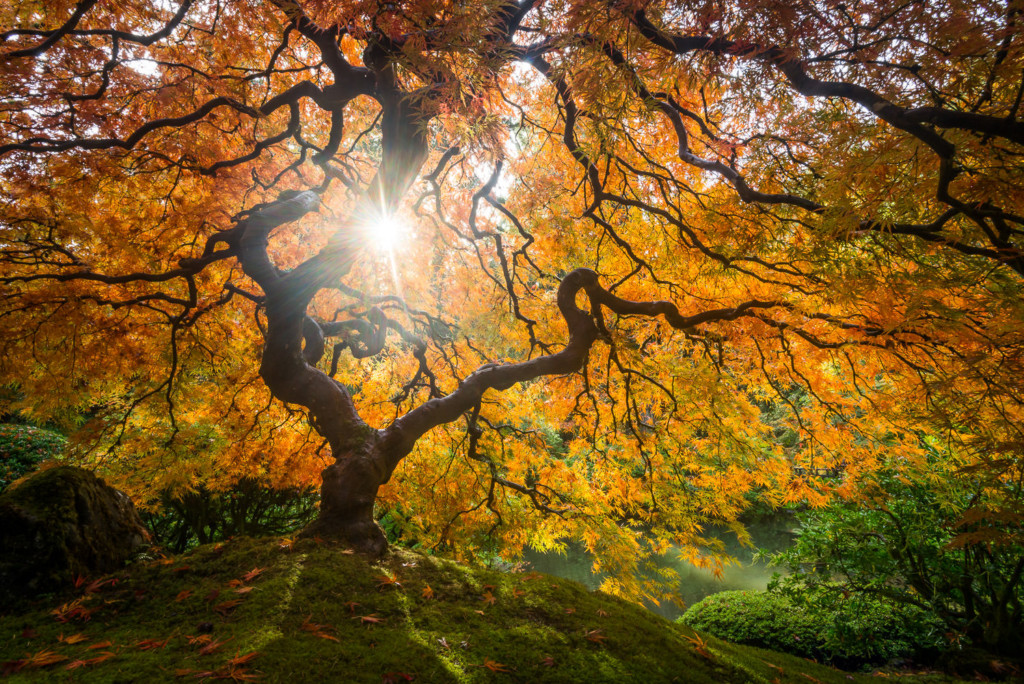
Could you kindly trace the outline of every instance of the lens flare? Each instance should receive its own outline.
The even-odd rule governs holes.
[[[386,215],[379,218],[367,227],[370,241],[378,251],[391,254],[408,236],[409,230],[405,223],[395,215]]]

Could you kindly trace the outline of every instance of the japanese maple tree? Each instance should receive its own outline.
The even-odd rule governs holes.
[[[702,530],[709,520],[734,524],[753,490],[770,503],[823,500],[887,458],[919,459],[921,434],[943,435],[953,468],[969,467],[1003,489],[1021,485],[1022,125],[1017,118],[1024,89],[1020,6],[1014,2],[661,2],[570,0],[406,1],[240,0],[11,2],[0,9],[0,185],[0,378],[19,389],[12,407],[41,417],[74,411],[90,418],[76,438],[81,455],[137,495],[254,475],[293,485],[322,477],[321,513],[306,533],[338,537],[371,554],[387,547],[373,511],[380,501],[425,542],[469,544],[485,533],[511,549],[580,537],[609,570],[635,570],[643,554],[677,547],[701,564],[716,552]],[[614,572],[607,588],[643,593],[627,573]],[[845,485],[815,473],[845,471]]]

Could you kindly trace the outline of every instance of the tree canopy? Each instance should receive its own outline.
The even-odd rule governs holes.
[[[853,494],[859,477],[883,464],[920,463],[928,449],[946,454],[934,477],[954,470],[987,484],[1003,515],[1020,516],[1024,236],[1021,6],[1016,1],[782,1],[407,0],[188,0],[157,3],[125,0],[10,0],[0,10],[0,346],[0,379],[11,388],[6,407],[44,420],[78,415],[77,452],[143,501],[163,492],[257,477],[293,487],[323,481],[322,514],[309,533],[338,535],[373,553],[384,543],[372,517],[375,501],[421,542],[469,553],[487,543],[548,548],[577,537],[610,572],[607,588],[641,595],[650,589],[632,578],[645,555],[676,547],[700,565],[717,555],[707,524],[732,524],[754,496],[771,505]]]

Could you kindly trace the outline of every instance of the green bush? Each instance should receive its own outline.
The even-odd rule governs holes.
[[[36,469],[40,463],[59,454],[66,443],[66,438],[56,432],[28,425],[0,424],[0,491],[5,490],[11,483]]]
[[[772,563],[786,567],[788,575],[777,582],[780,592],[796,600],[806,599],[823,606],[854,599],[885,602],[893,610],[922,609],[942,622],[951,649],[969,645],[1002,656],[1017,657],[1024,652],[1024,501],[1024,484],[1017,478],[986,480],[975,477],[972,472],[947,472],[943,454],[932,450],[926,462],[877,471],[858,481],[859,496],[798,514],[799,532],[792,547],[771,555]]]
[[[940,623],[922,610],[904,607],[896,607],[862,597],[836,602],[816,601],[817,596],[798,602],[778,593],[761,591],[728,591],[712,595],[693,605],[679,620],[691,627],[729,641],[785,652],[849,668],[884,662],[893,658],[919,657],[934,652],[941,644]]]
[[[201,544],[224,540],[236,536],[266,536],[288,534],[301,529],[317,515],[319,497],[314,489],[280,489],[271,487],[254,478],[244,478],[227,491],[213,491],[201,486],[195,490],[175,495],[164,493],[155,512],[141,512],[142,518],[156,543],[178,554]]]

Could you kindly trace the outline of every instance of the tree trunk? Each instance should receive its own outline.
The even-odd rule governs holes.
[[[373,517],[374,505],[379,487],[387,480],[387,473],[382,463],[378,440],[371,438],[354,450],[348,450],[333,464],[322,471],[321,506],[319,516],[300,533],[302,537],[320,537],[340,540],[347,543],[358,552],[373,557],[380,557],[387,549],[388,543],[382,530]]]

